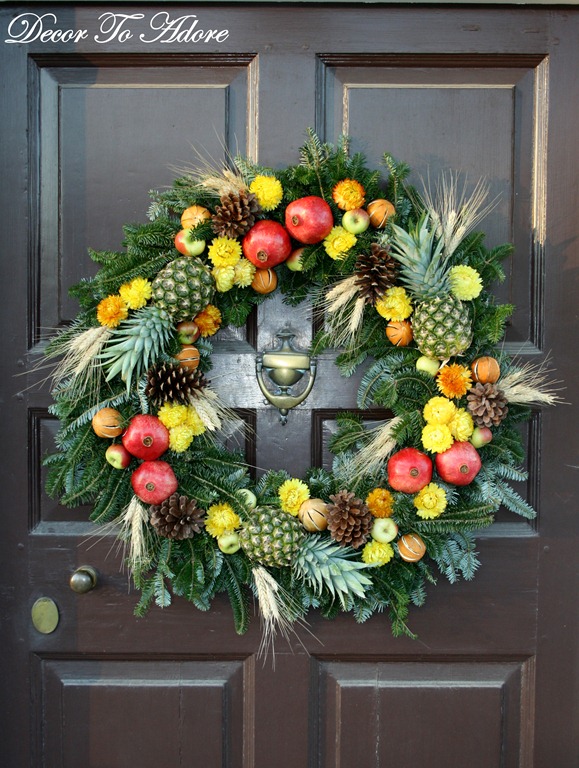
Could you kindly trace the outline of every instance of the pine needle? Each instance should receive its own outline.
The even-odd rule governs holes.
[[[546,361],[538,365],[528,362],[519,367],[514,367],[500,378],[498,385],[503,392],[508,402],[530,406],[554,405],[565,401],[557,393],[561,383],[548,378],[553,371],[546,366]]]
[[[390,455],[397,445],[396,438],[392,435],[393,431],[402,421],[402,417],[396,417],[367,432],[371,437],[369,441],[352,459],[352,469],[355,474],[365,475],[367,474],[371,475],[381,468],[382,465]]]

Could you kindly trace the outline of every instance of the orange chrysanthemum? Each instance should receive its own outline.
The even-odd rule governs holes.
[[[376,488],[367,495],[366,504],[373,516],[383,518],[392,516],[394,510],[393,503],[393,497],[391,493],[388,489]]]
[[[110,295],[101,301],[97,307],[97,320],[103,326],[111,328],[116,328],[128,315],[128,307],[124,300],[119,295]]]
[[[358,181],[351,179],[343,179],[334,186],[332,193],[333,199],[339,208],[346,211],[356,209],[362,207],[365,201],[365,189]]]
[[[203,311],[198,314],[194,319],[195,324],[198,326],[201,336],[205,337],[213,335],[218,331],[221,325],[222,319],[220,310],[212,304],[208,304]]]
[[[451,364],[442,367],[437,376],[437,384],[438,388],[443,395],[450,399],[459,398],[465,395],[472,386],[472,381],[469,369],[462,365],[458,364]]]

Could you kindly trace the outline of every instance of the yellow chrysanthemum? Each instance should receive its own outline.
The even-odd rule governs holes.
[[[295,516],[297,516],[300,507],[303,502],[310,498],[310,491],[308,487],[303,481],[294,478],[285,481],[280,487],[278,493],[280,500],[281,509]]]
[[[326,251],[331,258],[335,260],[342,260],[350,249],[356,244],[356,238],[354,234],[350,233],[341,226],[334,226],[330,232],[324,240],[324,246]]]
[[[221,293],[227,292],[233,287],[235,278],[235,268],[232,266],[221,266],[213,268],[211,273],[215,281],[217,291]]]
[[[208,249],[208,256],[215,267],[225,267],[229,266],[233,267],[240,260],[242,253],[242,248],[240,242],[234,239],[226,237],[218,237],[212,241]]]
[[[436,380],[437,386],[444,396],[448,398],[459,398],[465,395],[471,387],[472,383],[471,375],[469,369],[462,365],[458,364],[449,364],[441,368],[438,373]]]
[[[232,531],[240,526],[241,522],[239,517],[228,503],[221,503],[210,506],[207,511],[207,515],[205,527],[208,533],[212,536],[216,538],[222,535],[227,531]]]
[[[417,515],[424,519],[433,519],[440,516],[447,506],[447,498],[444,489],[439,486],[435,483],[430,483],[419,492],[415,497],[413,503],[417,510]]]
[[[220,310],[215,306],[209,303],[204,309],[204,310],[195,316],[194,321],[198,327],[202,337],[212,336],[219,330],[222,320],[222,316]]]
[[[178,426],[174,427],[169,430],[169,445],[170,449],[178,453],[183,452],[189,448],[194,438],[193,430],[187,424],[183,424]]]
[[[442,424],[427,424],[422,431],[422,444],[425,449],[433,453],[442,453],[450,448],[454,441],[449,426]]]
[[[482,290],[483,284],[479,272],[470,266],[460,265],[451,268],[449,274],[452,295],[461,300],[471,300],[479,296]]]
[[[150,281],[144,278],[138,277],[127,283],[123,284],[119,289],[120,296],[130,309],[134,310],[144,307],[152,295],[152,285]]]
[[[384,294],[375,304],[376,309],[381,316],[390,321],[401,321],[407,319],[412,313],[412,305],[409,297],[406,291],[403,287],[390,287]]]
[[[186,424],[188,413],[188,407],[177,403],[167,402],[162,405],[157,414],[160,421],[169,429],[170,429]]]
[[[454,439],[460,442],[463,442],[469,439],[473,432],[474,428],[474,424],[471,414],[466,410],[460,407],[457,411],[453,419],[448,425]]]
[[[332,191],[332,196],[334,201],[340,209],[345,211],[352,210],[362,207],[365,201],[365,189],[358,181],[351,179],[344,179],[336,184]]]
[[[121,297],[117,295],[111,295],[102,300],[97,307],[97,320],[103,326],[111,328],[116,328],[128,315],[128,307]]]
[[[251,285],[256,271],[256,266],[247,259],[242,257],[234,268],[234,284],[241,287],[247,287]]]
[[[423,416],[426,422],[430,424],[448,424],[454,418],[457,409],[455,404],[450,400],[444,397],[433,397],[425,404],[423,411]]]
[[[281,201],[283,197],[283,189],[279,180],[273,176],[259,175],[250,183],[249,191],[255,195],[261,207],[265,211],[270,211],[275,209]]]
[[[382,543],[373,540],[367,543],[362,550],[362,558],[363,562],[369,565],[380,566],[387,564],[394,556],[394,550],[390,543]]]
[[[195,436],[202,434],[206,431],[206,427],[194,406],[188,406],[187,411],[186,424]]]
[[[376,488],[367,495],[366,504],[373,516],[383,518],[392,516],[394,510],[393,505],[393,498],[392,494],[388,489],[380,488]]]

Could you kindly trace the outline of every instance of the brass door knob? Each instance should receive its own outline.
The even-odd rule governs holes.
[[[84,565],[75,570],[73,574],[70,576],[69,583],[70,586],[73,591],[79,594],[87,593],[96,587],[98,579],[97,571],[92,566]]]

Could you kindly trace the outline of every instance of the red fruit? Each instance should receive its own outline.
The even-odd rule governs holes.
[[[123,469],[128,467],[132,458],[130,454],[123,445],[118,444],[114,444],[109,446],[105,452],[105,457],[108,463],[117,469]]]
[[[290,237],[282,225],[277,222],[269,220],[260,220],[250,229],[243,239],[242,246],[244,256],[256,266],[261,269],[271,268],[284,261],[288,258],[292,250]]]
[[[330,232],[334,225],[334,221],[331,209],[327,202],[318,196],[307,196],[294,201],[287,206],[285,214],[285,223],[290,235],[301,243],[310,244],[321,242]]]
[[[479,454],[473,445],[467,441],[461,442],[457,441],[446,451],[436,455],[435,461],[437,472],[443,481],[456,485],[461,486],[470,484],[480,470],[482,463]]]
[[[150,504],[159,504],[169,497],[177,490],[178,482],[172,469],[166,461],[144,461],[139,467],[131,476],[131,484],[136,496],[144,502]]]
[[[156,416],[140,414],[132,418],[122,437],[122,443],[129,453],[138,458],[151,461],[161,456],[169,448],[169,431]]]
[[[388,462],[387,468],[389,485],[395,490],[410,493],[416,493],[430,483],[433,470],[432,461],[427,455],[412,447],[407,447],[392,455]]]

